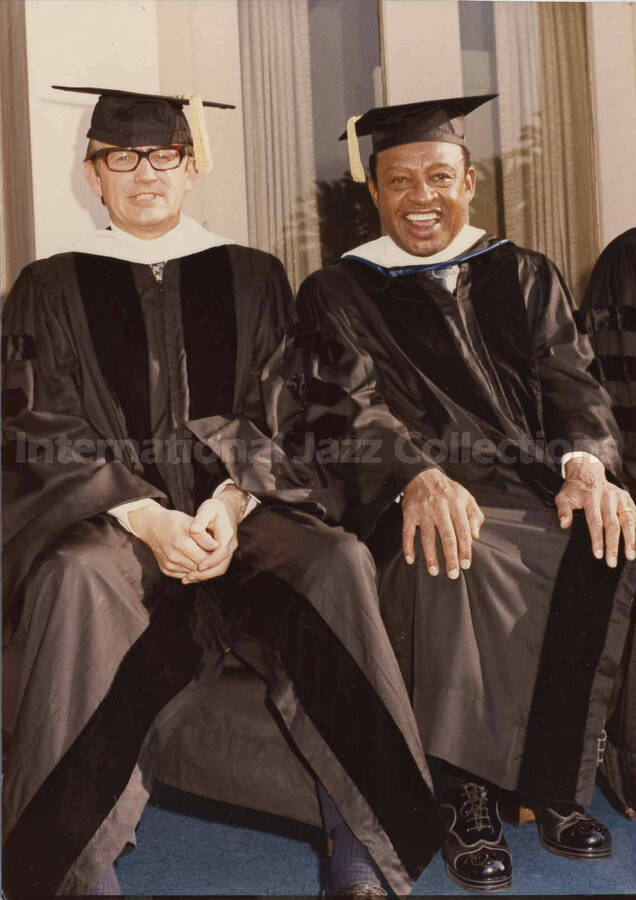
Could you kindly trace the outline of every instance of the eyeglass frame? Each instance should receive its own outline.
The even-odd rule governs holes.
[[[90,161],[94,162],[98,159],[102,159],[105,163],[109,171],[115,172],[117,174],[126,174],[136,171],[142,159],[147,159],[152,169],[159,172],[172,171],[179,168],[185,157],[193,157],[193,151],[191,145],[160,145],[152,147],[147,150],[143,150],[133,147],[113,147],[101,148],[95,151],[90,157]],[[108,164],[107,157],[110,152],[126,150],[136,153],[138,157],[136,165],[130,169],[112,169]],[[150,159],[150,154],[157,150],[166,150],[169,149],[179,151],[179,161],[177,165],[162,169],[155,167]]]

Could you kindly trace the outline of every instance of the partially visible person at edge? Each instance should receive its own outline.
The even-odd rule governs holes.
[[[610,395],[613,411],[623,435],[623,477],[632,497],[636,491],[636,227],[628,230],[612,240],[602,252],[594,268],[581,306],[580,313],[596,355],[591,370]],[[636,813],[636,644],[635,639],[636,607],[633,607],[630,633],[614,689],[614,709],[607,726],[608,740],[603,768],[624,814],[633,817]]]
[[[636,284],[636,227],[628,230],[611,241],[601,254],[592,272],[580,310],[580,314],[595,352],[596,360],[592,366],[592,371],[610,395],[614,415],[622,432],[624,443],[622,459],[624,479],[632,494],[636,491],[636,378],[632,361],[636,354]]]
[[[276,359],[292,297],[283,269],[277,259],[207,231],[181,213],[186,193],[195,186],[197,172],[190,129],[179,99],[96,90],[101,95],[93,112],[84,171],[88,185],[109,211],[111,227],[85,236],[73,250],[26,266],[6,303],[3,348],[5,356],[5,638],[25,645],[5,786],[3,886],[8,896],[120,893],[114,862],[134,833],[152,782],[153,763],[179,710],[183,689],[204,666],[203,680],[218,674],[226,647],[265,679],[290,740],[316,776],[325,824],[335,845],[329,864],[330,890],[361,896],[383,895],[380,873],[397,893],[406,893],[437,848],[441,834],[426,765],[400,671],[379,615],[375,569],[367,547],[329,522],[338,518],[339,501],[308,465],[290,463],[275,440],[284,417],[297,415],[298,401],[276,377]]]
[[[352,176],[364,181],[356,135],[372,134],[368,187],[381,219],[384,236],[354,249],[307,279],[299,291],[296,346],[304,356],[306,424],[327,471],[335,472],[347,482],[348,508],[343,521],[369,542],[379,570],[382,613],[410,692],[423,746],[431,761],[445,827],[443,854],[450,877],[468,890],[491,891],[511,886],[512,862],[501,826],[498,801],[505,790],[535,811],[540,841],[550,852],[577,859],[601,859],[612,854],[608,828],[584,811],[592,796],[611,686],[624,643],[635,579],[635,506],[629,494],[615,483],[620,467],[619,434],[606,393],[586,370],[591,358],[589,342],[577,333],[569,293],[558,270],[546,257],[468,225],[476,178],[464,140],[464,116],[490,97],[472,97],[378,108],[348,123]],[[394,436],[393,454],[374,452],[379,436],[386,447],[388,433]]]

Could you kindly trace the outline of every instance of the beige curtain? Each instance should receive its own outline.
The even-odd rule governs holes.
[[[599,232],[592,106],[587,51],[585,4],[576,2],[499,2],[494,4],[502,157],[503,194],[506,235],[517,243],[544,252],[556,262],[579,301],[599,251],[600,237]]]
[[[35,253],[29,114],[24,1],[20,0],[0,0],[0,111],[2,162],[1,194],[2,224],[0,231],[0,289],[3,300],[23,266],[34,259]]]
[[[302,280],[321,264],[315,181],[311,95],[308,14],[307,0],[241,0],[238,5],[240,32],[242,85],[248,195],[248,216],[250,245],[273,253],[283,261],[292,285],[297,288]]]

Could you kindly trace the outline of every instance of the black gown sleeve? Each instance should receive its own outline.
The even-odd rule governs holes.
[[[522,274],[521,280],[526,292],[542,398],[544,427],[548,441],[562,442],[565,449],[588,452],[600,459],[608,470],[616,476],[620,471],[621,436],[612,412],[609,396],[588,370],[593,357],[591,346],[586,336],[578,331],[575,319],[573,302],[561,275],[553,264],[545,257],[534,255],[532,262]]]
[[[24,270],[7,299],[3,317],[3,526],[5,599],[10,599],[13,588],[26,572],[38,551],[73,522],[104,512],[122,502],[143,497],[163,497],[162,493],[138,476],[112,453],[114,435],[101,433],[92,425],[84,403],[82,374],[62,285],[53,278],[43,277],[41,264]]]
[[[264,502],[284,503],[304,508],[327,521],[336,522],[341,516],[344,503],[343,491],[335,480],[327,478],[304,453],[304,446],[295,439],[304,414],[299,388],[301,376],[299,359],[294,347],[292,336],[295,318],[293,296],[282,264],[274,257],[250,251],[250,257],[236,260],[256,269],[253,273],[238,273],[245,285],[238,292],[237,303],[246,305],[247,314],[238,314],[239,323],[245,318],[245,328],[238,331],[239,357],[245,359],[236,376],[244,383],[238,407],[233,415],[218,415],[187,421],[187,427],[212,455],[211,460],[219,459],[228,475],[236,485]]]
[[[389,407],[382,393],[382,376],[365,347],[364,336],[358,332],[364,325],[357,321],[332,285],[325,284],[318,273],[302,284],[297,301],[297,343],[303,359],[302,387],[305,413],[304,427],[307,441],[312,441],[317,467],[344,482],[347,495],[347,512],[344,522],[365,538],[379,516],[418,473],[436,465]]]

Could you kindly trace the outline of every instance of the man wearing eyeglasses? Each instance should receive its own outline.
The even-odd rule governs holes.
[[[138,148],[134,150],[110,147],[98,141],[90,141],[85,166],[85,177],[92,191],[103,200],[109,211],[111,224],[141,238],[157,238],[175,228],[179,223],[182,197],[193,185],[195,170],[192,163],[192,147],[181,145],[156,148]],[[141,164],[143,160],[148,160],[148,165]],[[189,162],[181,164],[187,156]]]
[[[295,382],[277,374],[292,294],[279,260],[209,232],[181,213],[184,198],[206,162],[202,136],[192,136],[179,99],[98,90],[101,95],[92,117],[85,168],[86,182],[108,209],[111,225],[80,240],[73,250],[27,266],[7,301],[4,330],[6,467],[4,536],[6,637],[25,647],[17,712],[5,785],[5,846],[3,884],[8,896],[120,893],[112,864],[131,837],[145,802],[162,736],[181,708],[182,691],[205,663],[204,681],[219,671],[227,648],[267,681],[281,724],[316,776],[325,820],[335,844],[329,871],[331,891],[362,896],[383,895],[378,868],[396,892],[406,893],[440,842],[425,762],[400,672],[379,615],[374,568],[369,552],[353,536],[327,523],[339,518],[338,498],[302,460],[291,461],[278,440],[301,414]]]

